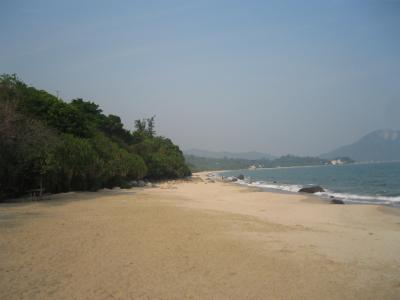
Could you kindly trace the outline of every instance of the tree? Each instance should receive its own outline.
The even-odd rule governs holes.
[[[147,119],[147,132],[151,137],[155,136],[155,116],[151,116],[153,117]]]
[[[136,132],[141,133],[145,133],[146,131],[147,124],[146,119],[142,119],[142,120],[139,119],[134,121],[134,125],[136,130]]]
[[[0,195],[18,195],[28,189],[38,188],[42,183],[43,179],[51,166],[52,160],[49,159],[57,142],[57,136],[40,121],[28,118],[19,113],[16,109],[15,103],[8,101],[0,105]]]
[[[133,146],[133,150],[141,156],[142,156],[148,167],[148,171],[147,178],[161,179],[182,177],[189,176],[191,173],[185,162],[183,155],[178,146],[174,145],[171,140],[163,137],[155,137],[153,138],[148,138],[141,142]]]
[[[186,165],[181,150],[168,139],[156,136],[155,127],[155,117],[135,121],[135,131],[131,132],[125,129],[119,116],[113,115],[105,116],[97,104],[78,98],[66,103],[48,92],[28,86],[13,75],[0,75],[0,197],[18,195],[43,185],[48,192],[59,192],[73,190],[93,190],[103,187],[121,186],[130,181],[143,178],[153,179],[172,178],[187,176],[190,172]]]

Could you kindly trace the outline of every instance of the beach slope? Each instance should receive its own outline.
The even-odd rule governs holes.
[[[207,181],[204,173],[194,175],[193,180],[162,183],[158,187],[127,190],[106,190],[94,193],[71,193],[55,195],[46,201],[0,205],[0,299],[400,299],[400,217],[396,209],[375,206],[345,205],[331,205],[303,195],[264,192],[227,183]]]

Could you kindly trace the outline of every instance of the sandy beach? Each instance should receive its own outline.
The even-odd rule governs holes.
[[[400,215],[398,209],[369,205],[331,205],[305,195],[264,192],[228,183],[206,181],[204,173],[198,173],[189,181],[172,181],[152,188],[118,189],[95,192],[77,192],[55,195],[44,201],[0,205],[0,299],[400,299]]]

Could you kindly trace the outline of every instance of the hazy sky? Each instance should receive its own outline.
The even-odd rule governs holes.
[[[155,115],[158,133],[170,137],[185,150],[193,147],[214,150],[248,151],[253,150],[268,152],[276,155],[289,153],[316,155],[353,141],[362,135],[379,128],[400,129],[400,0],[393,0],[237,1],[83,1],[34,1],[0,0],[0,73],[15,73],[27,83],[54,93],[58,90],[64,101],[79,97],[99,103],[106,114],[120,114],[127,128],[131,128],[135,119]]]

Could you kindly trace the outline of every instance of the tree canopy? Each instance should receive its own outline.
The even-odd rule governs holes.
[[[105,115],[97,104],[79,98],[67,103],[45,91],[36,89],[25,84],[14,75],[0,75],[0,198],[20,195],[31,189],[42,187],[49,192],[62,192],[72,190],[94,190],[104,187],[121,186],[130,181],[144,178],[151,179],[164,179],[190,176],[190,171],[178,146],[174,145],[170,139],[155,135],[155,117],[134,121],[135,131],[126,130],[119,116],[113,115]]]

